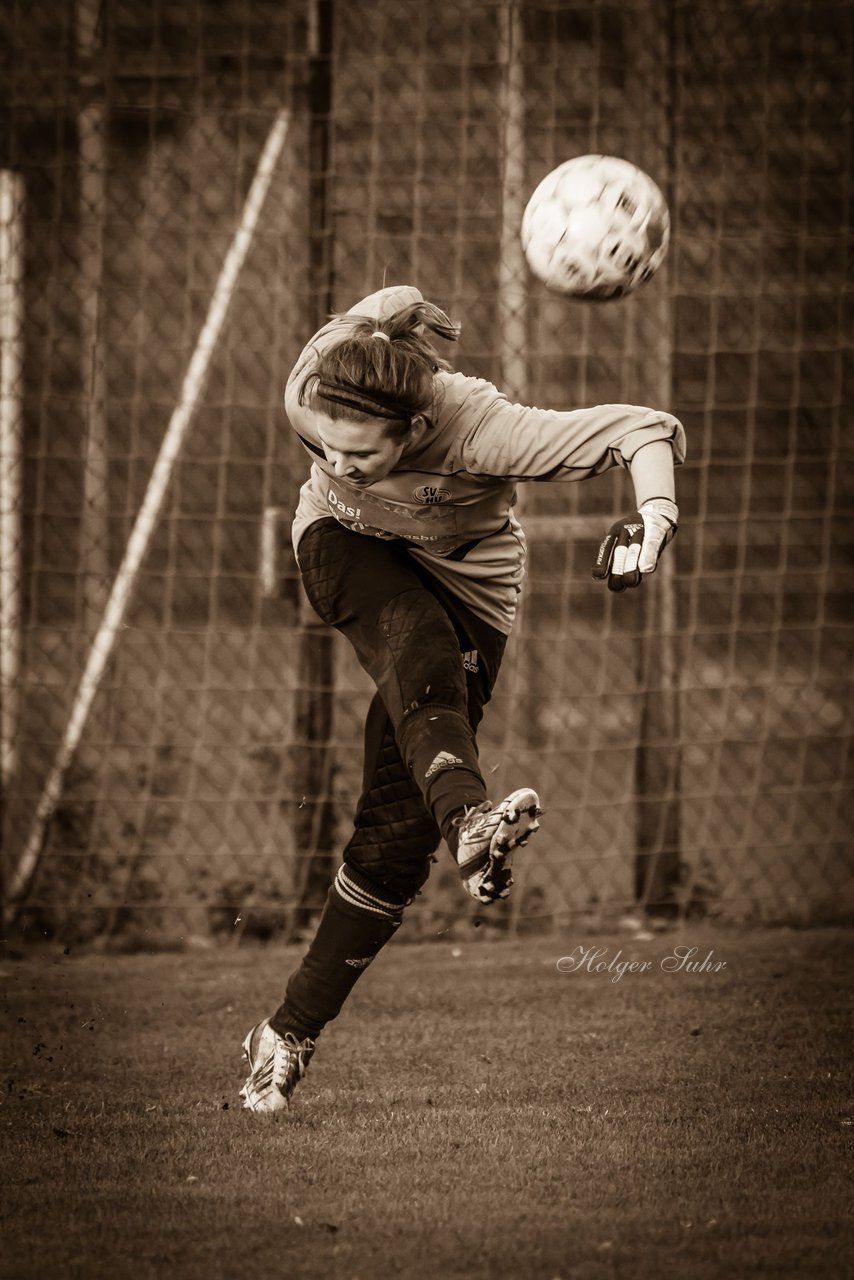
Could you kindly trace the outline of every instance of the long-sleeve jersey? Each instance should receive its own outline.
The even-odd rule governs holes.
[[[481,617],[505,634],[511,629],[525,571],[526,550],[524,533],[513,512],[517,484],[522,481],[581,480],[630,463],[637,450],[654,441],[669,440],[677,463],[684,459],[684,431],[677,419],[659,410],[616,403],[560,413],[511,403],[491,382],[444,370],[434,376],[434,402],[426,414],[431,428],[405,452],[386,477],[366,487],[336,477],[319,442],[313,408],[299,403],[299,389],[321,354],[349,335],[356,317],[379,321],[422,297],[417,289],[404,285],[379,290],[321,329],[305,347],[286,384],[285,405],[289,420],[312,459],[311,474],[301,490],[293,527],[294,549],[310,523],[331,516],[360,534],[403,541],[413,558]]]

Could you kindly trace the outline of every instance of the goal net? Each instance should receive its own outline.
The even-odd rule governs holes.
[[[827,2],[567,4],[553,2],[176,0],[40,0],[2,9],[0,35],[12,55],[1,85],[0,280],[3,302],[0,408],[3,862],[8,907],[28,936],[166,943],[193,937],[298,936],[313,918],[346,838],[360,782],[361,727],[371,689],[344,645],[315,624],[300,597],[287,529],[307,463],[285,420],[281,390],[296,354],[325,316],[386,283],[413,282],[464,324],[458,366],[544,408],[626,401],[671,409],[685,422],[690,454],[678,477],[680,534],[643,590],[614,597],[589,577],[601,532],[633,503],[624,471],[582,484],[523,485],[519,507],[531,550],[526,599],[482,733],[481,760],[495,794],[530,780],[545,800],[542,831],[519,861],[515,894],[490,920],[512,932],[701,912],[744,921],[818,922],[851,917],[854,892],[850,797],[851,343],[850,7]],[[517,239],[522,207],[539,178],[565,158],[591,151],[624,156],[652,174],[671,203],[672,250],[655,280],[622,302],[589,305],[550,295],[528,275]],[[446,853],[410,913],[411,936],[445,935],[473,918]],[[289,119],[252,224],[244,216],[275,123]],[[202,370],[199,353],[219,288],[223,308]],[[179,407],[186,415],[174,454],[157,466]],[[151,521],[137,557],[128,552],[147,500]],[[221,286],[241,226],[246,233],[239,262]],[[123,571],[127,598],[109,613]]]

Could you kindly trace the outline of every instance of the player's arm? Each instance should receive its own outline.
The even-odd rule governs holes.
[[[630,467],[636,499],[636,510],[611,526],[600,544],[592,571],[594,579],[607,580],[609,589],[616,592],[639,585],[643,575],[654,572],[662,551],[676,533],[679,510],[675,501],[674,459],[672,444],[663,440],[649,443],[640,448],[631,460]]]
[[[675,533],[678,511],[675,503],[674,466],[685,458],[685,432],[675,416],[643,406],[612,404],[561,413],[511,404],[488,383],[478,383],[464,404],[467,417],[477,423],[466,432],[461,454],[468,471],[521,480],[577,480],[589,478],[618,465],[630,469],[636,496],[636,510],[609,530],[599,549],[593,576],[607,578],[610,589],[617,591],[639,584],[643,575],[653,571],[663,548]]]

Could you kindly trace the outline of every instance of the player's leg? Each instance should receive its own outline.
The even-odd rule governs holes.
[[[508,895],[512,851],[538,827],[539,800],[531,788],[519,788],[498,805],[490,804],[478,760],[475,729],[498,673],[506,637],[478,616],[414,561],[405,545],[366,538],[327,518],[310,527],[299,545],[299,561],[306,592],[319,615],[348,638],[365,670],[372,676],[390,717],[401,754],[445,840],[459,864],[468,892],[485,903]]]
[[[439,831],[399,753],[393,727],[378,694],[371,704],[366,724],[363,786],[353,835],[328,895],[314,938],[296,971],[289,977],[283,1002],[271,1019],[265,1019],[248,1034],[244,1047],[252,1072],[241,1091],[246,1109],[258,1111],[282,1110],[306,1070],[322,1028],[336,1017],[360,976],[400,926],[404,909],[427,879],[430,855],[440,840]]]
[[[539,799],[534,789],[523,787],[515,790],[499,802],[482,801],[478,806],[465,808],[452,819],[450,836],[446,841],[459,866],[461,878],[471,896],[484,903],[507,897],[512,883],[512,860],[515,849],[524,844],[539,827]],[[457,637],[467,685],[467,707],[469,723],[475,735],[496,683],[506,643],[506,636],[491,626],[424,571],[422,575],[445,610]]]
[[[422,791],[401,755],[394,725],[379,693],[371,702],[366,722],[363,787],[343,863],[330,890],[318,930],[303,961],[288,983],[284,1001],[270,1022],[277,1033],[315,1040],[325,1024],[336,1016],[359,977],[400,925],[403,911],[422,886],[429,872],[429,858],[441,839],[440,829],[427,809]],[[497,678],[506,638],[430,581],[424,583],[448,612],[458,647],[457,656],[466,689],[466,714],[471,731],[475,734]]]
[[[316,522],[304,534],[297,553],[307,597],[321,618],[345,635],[382,698],[393,725],[401,754],[443,836],[450,844],[456,840],[455,818],[463,809],[476,807],[486,801],[486,788],[479,766],[475,735],[468,718],[468,694],[458,638],[445,606],[419,575],[404,545],[355,534],[331,519]]]
[[[428,877],[431,855],[441,840],[439,831],[399,753],[393,727],[378,694],[371,703],[366,724],[363,788],[355,817],[353,834],[344,852],[343,862],[330,888],[320,923],[305,958],[288,982],[285,998],[271,1023],[282,1035],[289,1030],[299,1037],[316,1039],[323,1027],[336,1016],[359,977],[400,926],[405,906],[409,905]]]
[[[370,573],[357,573],[335,536],[321,539],[322,555],[309,557],[311,597],[322,616],[338,614],[337,626],[351,637],[367,669],[380,676],[366,726],[364,784],[353,834],[307,955],[289,981],[282,1006],[250,1032],[245,1047],[253,1071],[242,1092],[250,1110],[273,1110],[283,1106],[303,1075],[322,1027],[336,1016],[361,973],[396,932],[404,909],[427,878],[430,855],[438,842],[441,827],[427,806],[448,819],[444,832],[454,854],[459,843],[467,889],[484,902],[507,894],[511,850],[536,828],[537,798],[533,791],[518,791],[496,806],[472,796],[472,778],[481,782],[475,734],[500,667],[505,638],[430,579],[413,572],[409,559],[387,554],[369,555]],[[391,715],[389,705],[414,711],[407,692],[422,687],[425,694],[423,724],[442,724],[446,711],[464,717],[467,732],[455,757],[425,732],[429,750],[418,750],[399,729],[407,714]],[[432,630],[421,637],[433,659],[432,666],[420,663],[411,618],[428,619]],[[430,786],[456,773],[468,775],[461,786]],[[352,550],[377,546],[356,534]],[[362,616],[354,629],[347,605],[358,607]],[[335,566],[326,571],[324,563],[338,542]],[[386,608],[406,594],[405,611]],[[418,772],[419,753],[426,766],[423,777]],[[351,590],[338,586],[342,571]],[[368,589],[362,594],[353,589],[361,580]],[[428,700],[434,689],[440,692],[436,704]],[[459,734],[459,726],[452,720],[449,732]],[[402,753],[410,742],[410,761]]]

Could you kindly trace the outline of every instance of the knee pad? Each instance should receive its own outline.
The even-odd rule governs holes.
[[[421,705],[437,703],[453,707],[464,714],[467,706],[467,690],[457,637],[445,612],[435,599],[423,588],[400,593],[387,603],[378,616],[377,623],[393,658],[404,714]]]
[[[432,818],[426,815],[427,820],[419,830],[396,827],[394,835],[390,833],[385,840],[365,839],[364,830],[358,828],[344,852],[344,873],[348,876],[352,873],[358,885],[367,892],[398,903],[401,910],[413,900],[429,877],[432,857],[440,841],[440,833]]]

